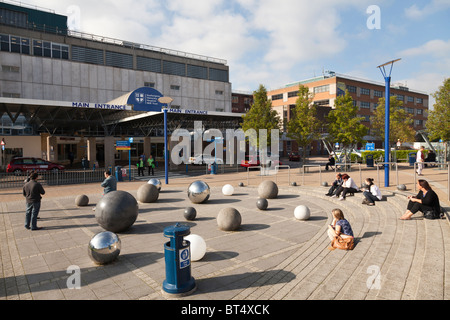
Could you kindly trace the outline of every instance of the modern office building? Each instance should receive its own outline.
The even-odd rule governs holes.
[[[92,164],[98,160],[108,165],[128,157],[127,153],[114,150],[115,141],[133,137],[132,156],[135,160],[141,154],[152,154],[158,158],[163,158],[163,116],[162,107],[168,107],[157,100],[162,96],[171,97],[173,101],[169,107],[169,131],[179,128],[193,128],[193,121],[202,121],[204,128],[212,127],[222,129],[238,127],[240,115],[232,113],[232,97],[228,66],[225,60],[67,30],[67,16],[57,14],[51,10],[0,2],[0,138],[6,142],[5,155],[2,165],[6,164],[12,156],[25,156],[42,157],[51,161],[66,162],[70,152],[74,153],[76,161],[86,156]]]
[[[347,89],[359,109],[358,115],[364,118],[363,122],[369,129],[369,135],[366,139],[376,143],[377,148],[382,148],[382,139],[378,139],[372,135],[370,128],[371,120],[378,105],[378,100],[385,96],[385,84],[373,81],[360,79],[345,75],[337,74],[334,72],[328,72],[321,76],[289,84],[282,88],[268,91],[268,96],[272,101],[273,108],[277,111],[282,119],[289,121],[298,96],[298,91],[300,84],[308,87],[313,97],[313,103],[318,106],[319,117],[324,118],[329,111],[334,108],[334,104],[337,97],[344,94]],[[391,95],[396,97],[403,102],[403,107],[407,113],[411,115],[414,121],[414,129],[417,131],[424,129],[427,118],[429,103],[429,96],[425,93],[414,90],[410,90],[407,86],[393,84],[391,87]],[[285,154],[291,151],[296,151],[297,147],[295,142],[287,140],[283,142]],[[313,146],[312,154],[325,154],[325,150],[320,142],[316,142]]]

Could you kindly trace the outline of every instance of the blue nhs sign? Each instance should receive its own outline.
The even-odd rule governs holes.
[[[374,151],[375,149],[375,143],[367,143],[366,146],[366,151]]]

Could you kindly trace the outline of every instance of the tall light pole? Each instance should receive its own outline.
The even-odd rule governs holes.
[[[397,59],[388,62],[377,67],[379,68],[385,80],[385,187],[389,187],[389,175],[390,145],[389,141],[390,127],[390,91],[391,75],[394,63],[402,59]],[[388,73],[386,70],[386,66],[390,65],[390,69]]]
[[[166,104],[166,108],[163,108],[164,116],[164,148],[165,168],[165,181],[166,185],[169,184],[168,173],[169,157],[168,146],[168,142],[167,121],[167,115],[168,109],[173,101],[174,100],[170,97],[161,97],[157,100],[162,104]]]

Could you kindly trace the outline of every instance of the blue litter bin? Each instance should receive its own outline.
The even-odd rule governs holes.
[[[122,173],[122,167],[120,166],[116,166],[115,168],[115,172],[116,180],[120,182],[124,181],[123,180]]]
[[[412,152],[410,153],[409,154],[409,164],[410,166],[414,166],[414,165],[416,161],[416,153]]]
[[[196,288],[195,280],[191,275],[191,265],[190,242],[185,240],[184,237],[190,234],[190,227],[187,225],[178,223],[173,226],[168,227],[164,229],[164,236],[171,240],[164,245],[165,264],[166,270],[166,278],[163,283],[163,289],[166,293],[180,295],[185,295],[193,292]]]
[[[370,154],[366,156],[366,163],[367,167],[374,167],[374,164],[373,155]]]
[[[216,174],[217,172],[217,167],[218,167],[217,163],[213,162],[215,163],[211,164],[211,174]]]

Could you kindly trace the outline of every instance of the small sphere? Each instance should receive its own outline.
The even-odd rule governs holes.
[[[197,204],[204,203],[209,199],[210,195],[210,188],[208,184],[202,181],[198,180],[193,182],[192,182],[188,188],[188,197],[191,201],[193,203]]]
[[[195,234],[191,234],[189,235],[184,237],[184,239],[190,242],[190,249],[191,257],[192,261],[197,261],[201,260],[204,256],[207,248],[205,240],[200,236]]]
[[[239,185],[239,187],[244,187],[244,183],[242,182],[240,182]]]
[[[160,180],[161,179],[153,178],[149,180],[148,183],[148,184],[152,184],[156,186],[159,192],[161,189],[162,184]]]
[[[297,186],[297,183],[296,182],[292,182],[291,185],[292,186]]]
[[[295,218],[299,220],[308,220],[310,217],[310,209],[306,206],[302,205],[295,207],[294,214]]]
[[[273,199],[277,198],[278,194],[278,189],[277,184],[272,181],[268,180],[261,182],[258,187],[258,191],[259,197],[267,199]]]
[[[184,218],[189,221],[191,221],[195,220],[196,216],[197,213],[195,208],[191,207],[186,207],[184,211]]]
[[[257,202],[256,203],[257,208],[260,210],[266,210],[268,207],[268,203],[267,199],[263,198],[258,198]]]
[[[322,186],[324,187],[328,187],[328,182],[324,181],[326,182],[322,182]]]
[[[77,196],[75,200],[75,204],[78,206],[87,206],[89,204],[89,200],[88,196],[84,195],[81,195]]]
[[[227,184],[225,185],[224,185],[222,189],[222,193],[226,196],[229,196],[233,195],[234,191],[234,187],[232,185],[228,184]]]
[[[146,184],[141,185],[137,191],[137,199],[139,202],[146,203],[153,203],[157,201],[159,197],[159,192],[156,186],[152,184]]]
[[[121,242],[118,236],[112,232],[107,231],[96,234],[90,241],[88,247],[88,254],[92,261],[97,264],[102,265],[107,264],[112,262],[119,256],[121,248]]]
[[[238,210],[237,210],[233,208],[229,207],[227,208],[223,208],[219,213],[217,217],[217,222],[219,229],[223,230],[224,231],[234,231],[238,229],[240,227],[242,220],[241,216]]]
[[[401,191],[405,191],[407,189],[406,186],[407,185],[401,184],[397,186],[397,189]]]

